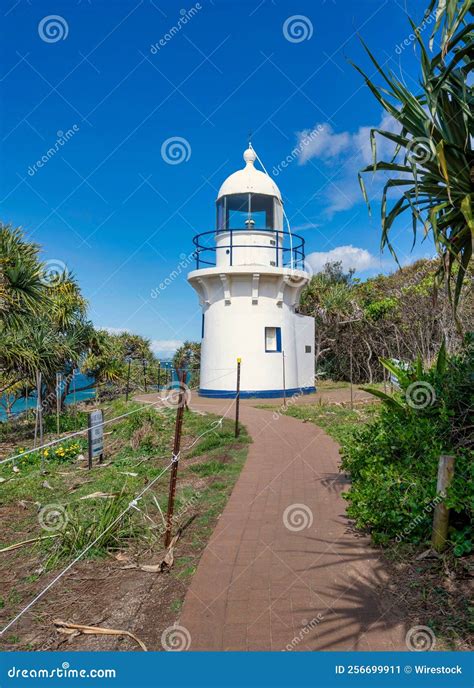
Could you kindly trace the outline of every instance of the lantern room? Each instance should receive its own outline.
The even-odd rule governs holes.
[[[275,267],[303,268],[304,258],[304,240],[284,231],[284,213],[280,191],[277,186],[267,174],[255,168],[256,153],[250,145],[243,155],[245,167],[230,175],[224,182],[219,190],[216,203],[216,232],[206,232],[195,237],[197,268],[208,266],[224,267],[252,265]]]

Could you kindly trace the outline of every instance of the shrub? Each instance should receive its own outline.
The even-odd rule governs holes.
[[[430,536],[433,508],[441,498],[436,492],[439,455],[446,453],[455,454],[455,475],[447,494],[446,503],[451,510],[451,539],[456,555],[468,553],[472,548],[471,526],[473,510],[474,478],[472,442],[469,433],[472,396],[473,344],[469,338],[461,355],[447,359],[442,346],[436,365],[424,372],[419,362],[405,370],[397,369],[391,364],[387,365],[399,379],[400,391],[391,397],[372,389],[385,403],[381,405],[374,420],[362,428],[355,430],[342,448],[342,469],[350,474],[352,481],[351,489],[343,496],[349,501],[348,515],[354,519],[357,526],[370,531],[375,542],[384,543],[393,540],[419,543]],[[425,400],[416,402],[413,391],[418,388],[426,396]]]

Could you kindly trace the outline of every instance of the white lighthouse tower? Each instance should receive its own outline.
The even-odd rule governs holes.
[[[245,167],[226,178],[218,193],[216,230],[194,236],[196,251],[196,269],[189,273],[188,280],[198,294],[202,308],[202,337],[200,387],[200,396],[224,398],[235,396],[237,359],[241,359],[241,397],[279,397],[288,394],[314,392],[314,319],[298,313],[299,296],[311,277],[304,269],[304,239],[284,230],[284,214],[280,190],[269,176],[255,167],[256,154],[251,145],[244,153]]]

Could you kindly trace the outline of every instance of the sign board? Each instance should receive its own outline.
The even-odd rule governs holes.
[[[102,457],[103,453],[104,442],[103,419],[103,412],[100,410],[96,410],[89,413],[89,464],[91,464],[92,459],[97,456]]]

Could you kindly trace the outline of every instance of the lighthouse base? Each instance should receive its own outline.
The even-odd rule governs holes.
[[[270,390],[240,390],[240,398],[282,398],[286,396],[304,395],[314,393],[316,392],[316,386],[311,386],[309,387],[295,388],[283,390],[284,389]],[[199,389],[199,396],[210,398],[236,398],[236,390],[223,390]]]

